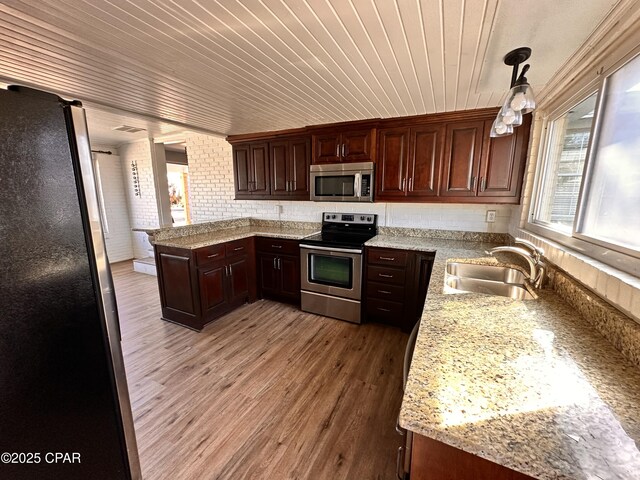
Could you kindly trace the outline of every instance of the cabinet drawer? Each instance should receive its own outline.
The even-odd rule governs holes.
[[[366,303],[366,310],[368,317],[373,317],[385,320],[393,324],[401,324],[403,320],[404,309],[404,305],[401,303],[392,302],[373,298],[367,298]]]
[[[369,248],[368,250],[367,259],[368,263],[373,264],[394,266],[399,267],[403,267],[407,265],[408,255],[408,251],[387,249]]]
[[[404,268],[394,268],[371,265],[368,268],[368,280],[387,284],[398,285],[404,285],[406,273]]]
[[[404,286],[396,285],[391,285],[369,281],[366,288],[367,296],[389,301],[402,302],[404,299],[404,294],[405,290]]]
[[[225,258],[225,244],[217,244],[206,247],[200,248],[195,251],[196,260],[196,264],[199,266],[215,261]]]
[[[274,254],[280,254],[298,256],[299,254],[299,241],[264,237],[256,237],[256,247],[257,251]]]
[[[250,249],[250,245],[251,239],[242,239],[240,240],[233,241],[225,243],[226,256],[229,257],[237,255],[245,254],[249,253]]]

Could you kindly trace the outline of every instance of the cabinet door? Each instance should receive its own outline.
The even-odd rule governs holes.
[[[247,256],[242,256],[233,260],[229,260],[228,267],[229,274],[227,282],[227,295],[226,297],[229,304],[243,303],[248,299],[249,291],[249,261]]]
[[[207,318],[215,316],[227,308],[227,303],[225,295],[226,266],[224,262],[218,262],[208,267],[197,270],[198,274],[200,297],[203,318]]]
[[[484,143],[488,146],[484,149],[480,170],[480,179],[478,189],[478,196],[505,197],[514,197],[519,195],[522,178],[522,173],[526,159],[526,149],[530,125],[530,116],[528,115],[523,125],[515,128],[515,134],[503,137],[486,138]],[[485,124],[485,131],[489,131],[492,122],[488,120]]]
[[[380,130],[378,139],[377,184],[377,190],[376,194],[378,198],[393,197],[404,197],[406,194],[406,179],[407,165],[409,150],[409,128],[391,128]]]
[[[280,278],[276,263],[276,255],[266,254],[258,254],[258,275],[260,292],[261,296],[272,294],[278,294],[280,290]]]
[[[299,300],[300,296],[300,260],[299,256],[280,256],[277,261],[277,265],[279,270],[280,282],[280,292],[281,294],[294,300]]]
[[[288,175],[290,195],[297,198],[309,200],[309,195],[310,191],[309,184],[309,168],[311,160],[310,142],[308,137],[306,138],[295,139],[289,141],[289,154]]]
[[[484,121],[477,121],[473,122],[457,122],[448,125],[446,131],[444,164],[440,192],[440,196],[451,196],[464,197],[476,195],[479,168],[482,150],[482,142],[484,126]]]
[[[253,143],[250,145],[251,165],[250,173],[251,191],[251,195],[270,195],[270,190],[269,165],[268,160],[268,143]]]
[[[289,195],[289,190],[288,168],[289,162],[289,141],[276,141],[269,143],[270,176],[271,178],[271,195]]]
[[[246,196],[250,195],[250,180],[250,149],[249,145],[235,145],[233,148],[233,160],[235,184],[236,197],[241,196]]]
[[[191,261],[189,256],[160,252],[157,257],[160,264],[160,292],[162,307],[170,309],[174,311],[191,315],[196,315],[196,307],[193,300],[191,273]]]
[[[341,161],[340,152],[340,144],[341,140],[339,131],[327,134],[315,135],[313,137],[313,157],[312,162],[313,164],[334,163],[338,163]]]
[[[445,131],[444,126],[426,126],[411,129],[411,151],[409,156],[407,188],[407,195],[413,197],[430,197],[438,195],[438,186],[440,175],[440,170]]]
[[[372,152],[372,129],[364,129],[362,130],[358,130],[343,132],[341,136],[341,144],[342,142],[341,152],[342,156],[341,161],[349,163],[356,162],[366,162],[373,161]]]

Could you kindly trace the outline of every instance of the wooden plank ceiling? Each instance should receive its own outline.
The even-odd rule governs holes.
[[[613,0],[568,1],[530,0],[199,0],[50,0],[26,1],[8,0],[0,3],[0,79],[7,83],[22,83],[77,98],[94,107],[102,107],[223,134],[270,130],[354,119],[401,116],[499,105],[507,89],[510,72],[501,62],[505,52],[526,42],[534,50],[530,79],[534,85],[544,85],[617,2]]]

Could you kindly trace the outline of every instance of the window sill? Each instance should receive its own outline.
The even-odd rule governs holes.
[[[605,299],[616,308],[640,323],[640,278],[613,267],[585,254],[540,235],[524,229],[516,229],[515,236],[528,240],[545,251],[545,259],[566,272],[599,296]]]

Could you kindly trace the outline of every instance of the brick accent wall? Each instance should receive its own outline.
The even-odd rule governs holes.
[[[160,226],[159,222],[153,173],[151,151],[153,144],[150,140],[146,139],[118,146],[122,164],[122,173],[126,190],[127,202],[129,209],[129,217],[131,228],[156,228]],[[147,235],[142,232],[131,232],[134,258],[143,258],[152,255],[153,249],[147,239]],[[131,162],[137,163],[140,186],[140,195],[136,196],[134,190]]]
[[[234,200],[234,184],[231,146],[224,138],[200,134],[187,134],[186,140],[189,169],[189,183],[192,223],[228,217],[244,217],[251,216],[270,219],[309,221],[320,221],[320,214],[324,211],[342,211],[374,213],[379,214],[379,224],[387,226],[507,233],[514,206],[486,205],[381,203],[365,204],[326,202],[268,201]],[[485,223],[486,210],[496,210],[496,223]]]

